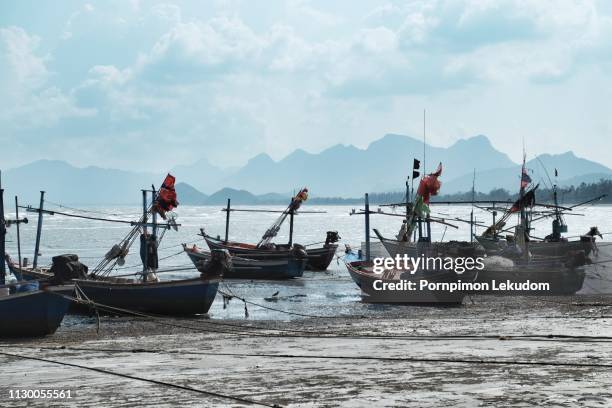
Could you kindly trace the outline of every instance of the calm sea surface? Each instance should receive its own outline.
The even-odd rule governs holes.
[[[339,260],[333,262],[327,272],[306,272],[304,277],[290,281],[228,281],[221,286],[223,290],[232,290],[235,294],[270,307],[298,313],[335,316],[359,314],[380,306],[360,303],[360,292],[349,276],[343,263]],[[52,256],[65,253],[77,253],[83,262],[92,268],[111,246],[119,242],[128,232],[130,227],[122,224],[44,215],[40,264],[49,264]],[[182,253],[181,242],[206,247],[205,243],[197,234],[202,227],[211,235],[224,235],[225,215],[220,206],[181,206],[176,210],[179,232],[167,231],[159,250],[160,269],[185,268],[192,266],[187,256]],[[305,245],[323,241],[327,230],[337,230],[342,238],[338,256],[342,255],[343,243],[358,248],[364,239],[364,216],[349,214],[353,206],[306,206],[302,209],[325,211],[325,214],[299,214],[295,220],[295,242]],[[230,223],[230,239],[255,243],[279,215],[271,213],[232,212]],[[573,215],[565,217],[570,228],[566,236],[582,235],[592,226],[597,225],[602,233],[612,232],[612,206],[588,206],[575,210]],[[471,207],[436,205],[434,209],[435,214],[458,226],[458,229],[433,224],[432,240],[469,240],[469,224],[452,220],[456,218],[469,219]],[[47,209],[98,217],[133,220],[138,220],[139,207],[86,207],[87,213],[59,208],[49,205]],[[211,318],[244,318],[244,305],[234,298],[225,309],[220,295],[209,312]],[[37,214],[19,213],[27,216],[31,222],[21,227],[22,255],[32,260],[35,237]],[[380,230],[384,235],[393,236],[399,228],[402,218],[382,215],[371,215],[371,226]],[[249,305],[249,319],[288,319],[296,317]],[[115,273],[124,274],[139,270],[140,260],[137,247],[133,247],[124,267]],[[15,226],[8,229],[7,250],[13,258],[17,257]],[[161,279],[197,276],[197,270],[159,273]],[[536,230],[533,235],[543,237],[550,232],[550,219],[535,223]],[[477,222],[490,223],[491,215],[481,210],[474,209]],[[275,242],[287,242],[288,225],[284,225]],[[277,301],[268,300],[275,292],[279,292]],[[281,206],[266,206],[259,208],[285,209]],[[15,214],[7,211],[7,217],[14,218]],[[235,208],[257,208],[254,206],[238,206]],[[604,240],[609,241],[612,235],[604,235]]]

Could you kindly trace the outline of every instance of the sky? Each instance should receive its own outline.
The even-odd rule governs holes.
[[[205,160],[221,167],[239,166],[262,151],[277,160],[299,148],[315,153],[339,143],[363,148],[388,132],[423,137],[423,109],[427,109],[427,142],[445,147],[462,138],[485,133],[495,147],[519,162],[524,141],[528,155],[569,151],[612,167],[609,142],[612,136],[612,3],[601,1],[391,1],[221,0],[165,2],[132,0],[89,2],[0,1],[0,142],[3,152],[0,167],[13,167],[39,159],[60,159],[79,166],[92,165],[147,171]]]

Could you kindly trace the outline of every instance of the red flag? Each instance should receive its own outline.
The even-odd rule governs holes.
[[[512,213],[520,211],[521,209],[535,205],[535,192],[538,187],[538,186],[532,189],[523,195],[522,199],[520,198],[516,201],[510,209],[509,212]]]
[[[417,194],[422,197],[425,204],[429,204],[430,196],[437,195],[441,187],[441,183],[438,179],[442,172],[442,163],[440,163],[437,168],[435,172],[423,177],[420,182],[418,187]]]
[[[530,177],[527,172],[527,169],[524,167],[522,167],[521,184],[521,189],[523,189],[527,187],[532,181]]]
[[[156,212],[164,219],[166,219],[166,212],[170,211],[179,205],[177,199],[177,195],[174,187],[175,185],[175,177],[170,174],[168,174],[164,180],[152,207],[152,211]]]

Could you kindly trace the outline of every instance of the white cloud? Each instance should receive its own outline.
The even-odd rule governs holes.
[[[29,34],[22,28],[14,26],[0,29],[0,96],[0,122],[8,132],[14,129],[45,127],[52,127],[60,118],[65,117],[86,115],[92,113],[74,105],[70,97],[66,95],[57,87],[49,84],[52,74],[46,67],[46,57],[41,56],[37,53],[41,38]]]
[[[338,142],[364,144],[386,132],[420,131],[407,112],[421,112],[425,105],[443,113],[447,128],[432,129],[432,137],[447,142],[456,130],[509,137],[510,131],[482,118],[491,108],[495,95],[508,101],[506,108],[525,107],[525,92],[541,92],[540,101],[551,91],[551,104],[557,104],[558,86],[583,79],[584,73],[595,69],[604,89],[612,74],[612,18],[596,2],[534,1],[419,1],[383,3],[373,8],[370,2],[356,0],[351,4],[297,1],[263,9],[250,2],[218,2],[209,8],[188,0],[178,5],[163,2],[120,4],[116,8],[96,4],[92,11],[83,5],[67,25],[60,26],[56,38],[40,38],[17,27],[1,28],[0,101],[2,123],[15,130],[18,124],[41,128],[41,135],[62,135],[103,150],[119,144],[123,150],[111,159],[133,165],[133,151],[152,139],[171,153],[177,162],[207,156],[214,161],[237,165],[262,150],[278,158],[298,147],[317,150]],[[61,59],[72,63],[59,64],[54,41],[64,35],[71,41],[60,41]],[[598,129],[610,129],[609,125],[599,123]]]

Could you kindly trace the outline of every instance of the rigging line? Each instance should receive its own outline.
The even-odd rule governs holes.
[[[230,296],[238,299],[246,303],[251,305],[260,307],[264,309],[275,311],[282,313],[304,317],[319,318],[336,318],[339,316],[331,316],[313,315],[287,311],[267,306],[250,301],[240,296],[218,290],[218,293],[221,293],[223,295]]]
[[[186,251],[182,250],[178,252],[158,259],[158,261],[164,260],[172,257],[180,255],[186,253],[184,252]]]
[[[140,214],[129,214],[113,213],[94,210],[89,210],[72,207],[62,204],[53,202],[45,199],[45,203],[53,205],[58,207],[67,209],[79,212],[97,214],[113,216],[123,216],[128,215],[133,216],[137,216]]]
[[[337,338],[361,340],[373,339],[398,340],[425,340],[429,341],[436,340],[492,340],[496,339],[500,340],[515,339],[513,340],[548,341],[555,338],[564,339],[572,339],[577,342],[583,341],[588,342],[608,342],[612,340],[611,336],[579,336],[550,334],[546,335],[523,335],[519,336],[489,335],[466,335],[444,336],[428,336],[392,335],[385,336],[375,335],[359,335],[336,333],[330,333],[330,335],[318,335],[326,332],[315,332],[309,331],[309,335],[289,334],[281,334],[285,329],[267,329],[271,332],[275,331],[281,333],[258,333],[251,331],[240,331],[227,329],[226,331],[218,329],[213,331],[209,328],[199,327],[165,321],[164,317],[106,305],[91,301],[85,301],[58,293],[51,292],[52,294],[69,299],[77,303],[81,303],[110,311],[118,312],[148,319],[153,322],[172,327],[182,328],[207,333],[218,333],[251,336],[254,337],[282,337],[305,338]],[[202,321],[201,323],[213,325],[217,323]],[[226,323],[219,323],[223,325],[230,325]],[[242,326],[243,329],[250,326]]]
[[[68,213],[64,212],[46,210],[32,207],[33,206],[18,206],[21,208],[25,209],[30,212],[41,213],[51,215],[60,215],[69,217],[99,221],[112,222],[117,223],[128,224],[133,225],[137,223],[137,222],[126,220],[112,219],[99,217],[95,217]]]
[[[214,397],[233,400],[242,403],[270,407],[279,407],[279,404],[269,404],[248,399],[241,397],[224,394],[211,391],[207,391],[200,389],[169,382],[147,378],[117,372],[95,367],[44,358],[4,352],[0,350],[0,354],[10,357],[25,359],[66,366],[77,368],[120,377],[154,384],[158,385],[197,393]]]
[[[193,241],[185,243],[181,243],[174,245],[168,246],[161,248],[160,247],[160,251],[169,249],[177,247],[181,247],[184,245],[190,245],[195,244],[202,241],[200,240],[202,239],[198,239]]]

